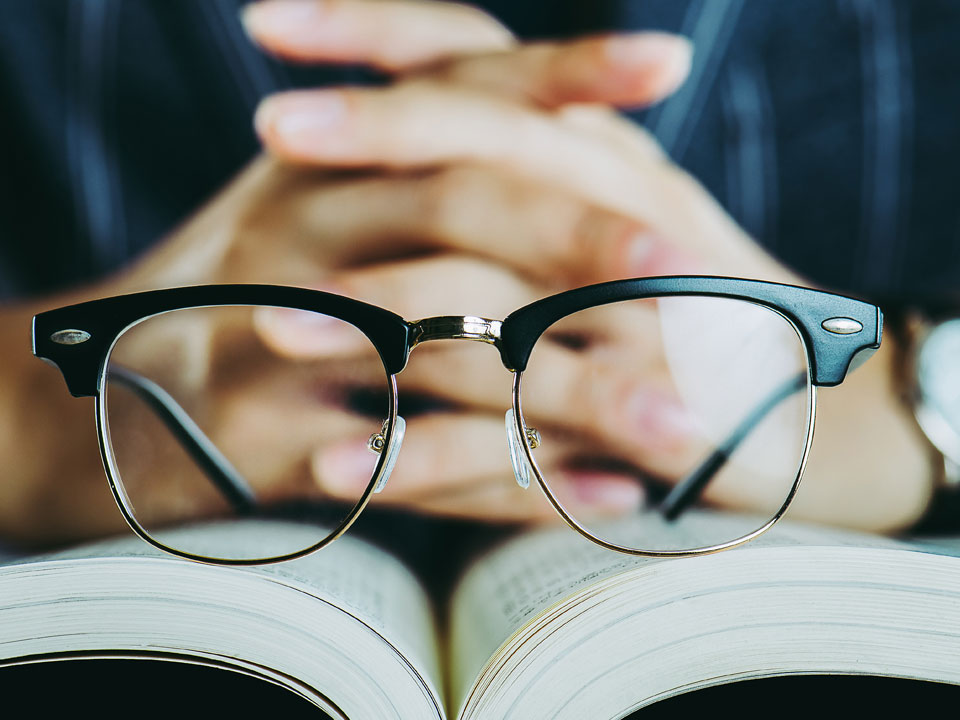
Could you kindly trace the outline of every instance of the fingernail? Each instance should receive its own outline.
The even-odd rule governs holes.
[[[659,391],[639,390],[629,396],[626,405],[628,424],[625,430],[636,433],[634,439],[645,446],[666,449],[674,449],[686,442],[695,434],[697,426],[695,418],[678,400]]]
[[[331,135],[330,131],[342,124],[347,112],[346,102],[342,93],[335,91],[310,91],[306,93],[295,93],[269,97],[262,102],[255,113],[254,124],[259,135],[263,136],[272,132],[285,144],[294,149],[312,149],[324,143]]]
[[[627,65],[635,65],[651,63],[667,63],[672,71],[683,71],[684,76],[689,69],[694,47],[688,38],[668,33],[650,32],[640,32],[642,33],[613,35],[606,40],[604,49],[607,57],[613,63]]]
[[[604,51],[615,75],[630,77],[643,91],[643,103],[659,99],[675,91],[690,73],[693,49],[692,43],[684,37],[663,33],[647,33],[613,36],[606,40]]]
[[[698,271],[699,264],[690,253],[685,252],[672,243],[647,230],[643,229],[629,236],[625,244],[624,259],[627,274],[631,277],[640,277],[662,275],[692,274]]]
[[[573,487],[575,498],[579,503],[598,509],[606,509],[619,512],[625,512],[637,509],[644,501],[645,494],[641,485],[634,480],[619,478],[615,479],[607,475],[596,475],[588,473],[573,473]]]
[[[241,22],[250,36],[263,35],[285,35],[291,33],[297,34],[303,31],[303,24],[317,16],[319,8],[318,3],[301,0],[272,0],[265,2],[257,2],[246,5],[241,11]]]
[[[371,481],[376,467],[378,455],[367,448],[365,444],[346,443],[323,449],[314,455],[312,465],[315,479],[320,486],[335,496],[343,496],[358,497]]]
[[[323,314],[300,310],[284,308],[271,308],[258,308],[259,321],[273,326],[280,326],[300,331],[328,331],[342,324],[342,321]]]
[[[650,275],[651,260],[655,254],[657,242],[651,232],[641,231],[628,238],[626,254],[626,263],[629,275],[639,277]]]
[[[275,350],[287,355],[312,357],[333,355],[356,350],[371,344],[358,329],[342,320],[324,314],[302,310],[283,308],[264,307],[257,308],[254,314],[254,324],[257,330]]]

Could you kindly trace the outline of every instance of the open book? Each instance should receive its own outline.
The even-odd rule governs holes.
[[[692,559],[646,560],[627,557],[597,547],[565,528],[532,531],[492,551],[469,567],[449,601],[449,627],[441,628],[417,578],[390,555],[348,535],[312,556],[279,565],[238,569],[202,565],[163,556],[135,538],[98,544],[0,568],[0,665],[79,657],[164,658],[237,670],[286,687],[337,719],[617,718],[664,698],[723,683],[788,674],[862,674],[960,683],[960,560],[946,547],[938,551],[870,536],[783,523],[744,548]],[[257,543],[265,528],[252,521],[190,529],[201,540]],[[696,534],[711,524],[738,522],[726,516],[691,513],[669,530]],[[284,532],[314,532],[292,524]]]

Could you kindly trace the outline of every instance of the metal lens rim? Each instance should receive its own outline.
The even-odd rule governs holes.
[[[807,463],[813,440],[816,411],[816,386],[813,381],[811,350],[802,333],[793,320],[775,308],[759,303],[751,303],[778,314],[792,327],[799,340],[806,360],[807,378],[807,419],[804,446],[793,483],[784,501],[771,519],[758,528],[740,537],[718,544],[682,550],[648,550],[619,545],[600,538],[569,514],[547,483],[534,455],[527,436],[521,396],[522,372],[516,372],[512,388],[512,398],[517,436],[521,439],[525,455],[533,471],[539,486],[553,507],[568,525],[587,539],[609,550],[633,556],[653,558],[686,558],[711,554],[742,545],[754,539],[768,530],[783,516],[797,492]]]
[[[111,342],[99,371],[94,411],[101,458],[112,494],[125,521],[135,534],[150,545],[164,552],[182,558],[202,563],[223,566],[247,566],[271,564],[299,558],[310,554],[328,545],[347,531],[370,501],[385,469],[388,454],[384,452],[379,454],[373,476],[356,504],[338,526],[318,542],[304,549],[282,555],[257,558],[220,558],[192,553],[170,546],[153,537],[136,518],[132,503],[123,487],[109,435],[105,391],[107,384],[107,371],[114,348],[121,337],[131,328],[151,318],[179,311],[209,307],[256,307],[245,305],[205,305],[160,312],[139,319],[123,328]],[[398,410],[398,399],[396,375],[387,373],[384,367],[388,393],[388,415],[386,424],[385,447],[389,447],[393,438]]]

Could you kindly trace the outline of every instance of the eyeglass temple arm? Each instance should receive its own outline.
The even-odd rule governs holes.
[[[770,394],[751,410],[724,442],[719,445],[706,459],[671,490],[659,506],[660,513],[666,520],[674,520],[693,504],[715,475],[719,472],[746,437],[751,433],[770,412],[786,399],[807,386],[807,373],[803,372],[776,387]]]
[[[257,503],[255,493],[243,477],[176,400],[159,385],[132,370],[116,364],[110,364],[107,373],[108,379],[130,390],[151,409],[204,472],[238,514],[250,514],[256,507]]]

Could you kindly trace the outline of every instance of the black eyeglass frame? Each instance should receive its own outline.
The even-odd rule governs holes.
[[[253,559],[212,559],[168,547],[152,537],[137,521],[116,472],[110,452],[102,391],[106,384],[108,358],[116,341],[129,327],[153,316],[183,309],[223,306],[269,306],[321,313],[353,325],[367,337],[380,356],[388,380],[389,406],[383,434],[384,444],[389,448],[397,423],[397,374],[403,370],[413,348],[428,340],[462,338],[478,340],[497,346],[505,369],[514,372],[513,407],[517,434],[543,493],[568,524],[589,539],[617,552],[650,557],[686,557],[733,547],[756,537],[780,518],[796,492],[812,439],[816,386],[829,387],[841,383],[855,359],[860,363],[881,345],[882,313],[877,306],[848,297],[808,288],[756,280],[708,276],[675,276],[619,280],[570,290],[543,299],[516,310],[501,321],[465,316],[434,317],[412,322],[382,308],[324,291],[284,286],[235,284],[193,286],[157,290],[95,300],[40,313],[33,318],[33,353],[59,368],[73,397],[93,396],[96,400],[96,418],[102,458],[110,486],[124,518],[136,534],[159,549],[193,560],[224,565],[249,565],[293,559],[317,551],[343,534],[367,505],[383,472],[388,453],[381,452],[373,477],[358,501],[339,526],[321,541],[301,551],[277,557]],[[579,311],[616,302],[678,296],[700,296],[742,300],[768,308],[784,317],[796,330],[806,352],[809,375],[810,409],[807,441],[796,480],[780,511],[765,526],[739,539],[706,548],[676,551],[647,551],[615,545],[596,537],[567,513],[544,480],[534,457],[522,412],[520,389],[522,376],[536,341],[556,322]]]

